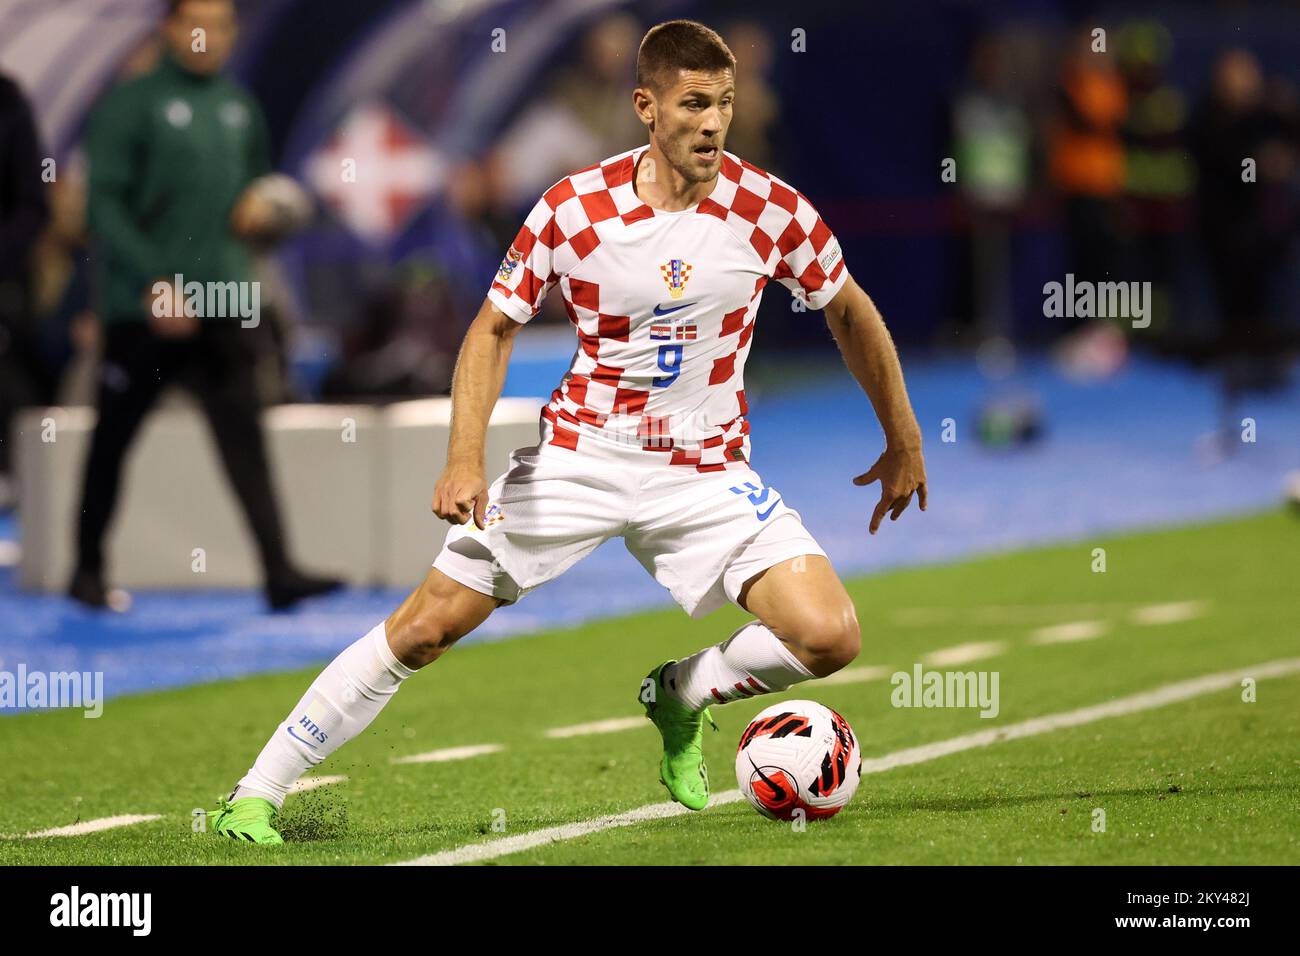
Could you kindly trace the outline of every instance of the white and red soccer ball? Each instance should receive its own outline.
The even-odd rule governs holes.
[[[736,772],[739,789],[760,813],[774,819],[793,820],[802,814],[804,819],[823,819],[834,815],[850,801],[860,781],[861,749],[848,721],[831,709],[810,700],[792,700],[772,705],[757,715],[742,734],[736,756]]]

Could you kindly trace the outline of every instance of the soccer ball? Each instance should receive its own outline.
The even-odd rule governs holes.
[[[759,812],[773,819],[792,820],[802,812],[805,819],[830,818],[851,801],[860,781],[861,747],[847,721],[840,714],[812,700],[795,700],[772,705],[758,714],[742,734],[736,754],[736,772],[739,789]]]

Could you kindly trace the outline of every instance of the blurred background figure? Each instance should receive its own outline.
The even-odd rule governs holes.
[[[101,281],[104,340],[97,422],[86,462],[80,514],[76,569],[69,587],[70,597],[95,608],[109,605],[103,540],[118,499],[124,458],[143,419],[168,384],[182,382],[194,392],[206,415],[225,467],[258,545],[270,606],[280,608],[339,586],[339,581],[303,575],[290,564],[260,426],[255,355],[241,315],[196,314],[185,303],[189,283],[253,283],[253,273],[245,243],[274,234],[279,227],[275,203],[257,181],[269,171],[264,123],[256,101],[219,74],[232,50],[237,28],[232,0],[171,0],[162,28],[166,51],[155,69],[114,89],[91,117],[87,148],[90,172],[89,216]]]
[[[744,98],[743,108],[736,111],[727,135],[727,150],[778,176],[791,175],[782,171],[782,167],[788,164],[788,158],[779,155],[778,138],[774,134],[781,117],[781,98],[771,79],[774,55],[773,43],[767,30],[761,23],[751,20],[738,20],[719,31],[736,57],[736,89]]]
[[[1128,110],[1127,91],[1113,55],[1093,50],[1095,41],[1089,28],[1078,30],[1063,60],[1059,80],[1058,112],[1053,122],[1049,146],[1050,181],[1062,197],[1068,270],[1079,280],[1097,282],[1118,279],[1124,235],[1121,230],[1119,201],[1124,185],[1126,168],[1122,129]]]
[[[1128,166],[1123,132],[1129,109],[1128,92],[1114,52],[1095,31],[1103,28],[1084,26],[1073,35],[1060,69],[1057,112],[1050,122],[1048,166],[1050,180],[1064,206],[1065,260],[1063,272],[1078,282],[1094,283],[1129,281],[1126,270],[1131,260],[1132,230],[1123,201]],[[1068,376],[1086,380],[1113,375],[1127,358],[1126,333],[1114,317],[1088,319],[1069,311],[1059,320],[1064,336],[1054,349],[1058,365]]]
[[[568,59],[554,72],[544,95],[523,111],[521,116],[504,132],[488,163],[499,202],[512,213],[530,206],[540,194],[565,175],[591,164],[594,157],[605,157],[632,147],[644,139],[644,130],[629,105],[631,85],[635,76],[635,55],[644,29],[633,15],[619,14],[605,17],[586,30],[578,45],[578,55]],[[506,246],[514,234],[504,236]]]
[[[960,283],[970,308],[959,313],[958,324],[974,331],[971,347],[991,338],[1008,339],[1012,333],[1011,242],[1014,219],[1019,212],[1031,186],[1031,122],[1016,93],[1009,56],[998,34],[986,34],[976,41],[971,57],[968,77],[953,101],[950,123],[960,199],[964,249],[960,270],[964,280]]]
[[[42,162],[44,156],[30,107],[20,88],[8,77],[0,74],[0,509],[8,506],[14,497],[11,475],[10,430],[14,412],[22,406],[52,403],[55,385],[54,373],[41,346],[33,305],[32,252],[48,218]]]
[[[1227,418],[1233,417],[1236,399],[1244,390],[1276,383],[1284,373],[1288,350],[1297,347],[1296,335],[1280,323],[1275,304],[1297,230],[1297,117],[1294,96],[1285,84],[1269,85],[1254,54],[1239,48],[1224,51],[1214,64],[1209,87],[1197,108],[1190,135],[1198,174],[1197,231],[1204,251],[1220,319],[1219,331],[1209,348],[1223,369]]]
[[[1172,34],[1157,20],[1138,20],[1124,24],[1118,33],[1117,48],[1129,108],[1121,131],[1125,147],[1125,225],[1132,235],[1124,278],[1152,282],[1153,296],[1150,333],[1157,336],[1168,330],[1180,256],[1189,251],[1180,240],[1189,222],[1189,207],[1196,174],[1187,150],[1186,135],[1189,111],[1186,96],[1166,76],[1172,52]]]

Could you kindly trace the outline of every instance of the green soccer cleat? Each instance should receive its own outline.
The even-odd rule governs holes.
[[[217,810],[209,811],[209,817],[216,816],[211,825],[213,832],[241,841],[267,845],[279,845],[284,843],[280,833],[271,825],[279,811],[272,802],[260,797],[244,797],[231,802],[221,798]]]
[[[660,779],[675,801],[692,810],[702,810],[708,805],[709,786],[702,746],[702,726],[706,719],[716,732],[717,728],[707,708],[699,712],[692,711],[669,694],[662,685],[661,674],[665,667],[676,662],[667,661],[652,670],[643,683],[639,699],[646,709],[646,714],[659,730],[663,739],[664,751],[660,764]]]

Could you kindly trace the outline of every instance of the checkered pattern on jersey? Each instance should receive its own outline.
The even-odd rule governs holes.
[[[551,186],[528,215],[491,286],[489,298],[516,321],[526,322],[536,315],[549,289],[558,284],[569,316],[577,331],[580,347],[572,367],[542,413],[554,444],[577,449],[583,428],[605,429],[614,415],[620,435],[628,432],[628,420],[640,416],[635,432],[643,449],[668,453],[670,462],[710,472],[747,463],[749,428],[743,386],[743,367],[752,337],[754,318],[767,278],[777,279],[812,309],[822,308],[838,291],[847,275],[837,241],[806,197],[778,179],[726,152],[713,193],[696,206],[693,215],[714,217],[761,259],[763,272],[747,304],[724,315],[718,335],[732,338],[731,351],[714,360],[707,386],[735,394],[735,416],[703,439],[685,445],[668,437],[660,417],[645,413],[649,392],[624,379],[626,367],[610,359],[628,340],[631,317],[602,311],[599,283],[569,275],[608,238],[657,212],[639,199],[631,181],[643,146],[568,176]]]

